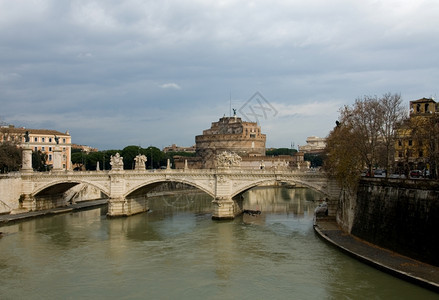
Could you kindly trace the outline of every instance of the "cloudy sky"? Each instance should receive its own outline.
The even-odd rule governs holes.
[[[267,147],[290,147],[292,143],[303,145],[308,135],[326,136],[337,118],[339,108],[364,95],[381,95],[387,92],[400,93],[404,102],[425,97],[436,97],[438,90],[439,68],[439,3],[435,0],[363,0],[220,1],[74,0],[0,0],[0,122],[31,128],[45,128],[71,132],[73,142],[105,149],[118,149],[131,145],[163,147],[175,143],[186,147],[194,144],[195,138],[222,116],[230,114],[230,100],[238,115],[253,121],[258,121],[267,137]]]

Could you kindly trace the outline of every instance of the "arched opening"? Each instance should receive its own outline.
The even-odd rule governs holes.
[[[147,210],[163,217],[166,215],[170,215],[187,211],[190,211],[196,214],[200,214],[211,213],[213,195],[204,189],[194,184],[181,180],[164,180],[146,183],[145,184],[134,188],[125,195],[126,203],[132,207],[146,206]],[[141,212],[140,208],[137,212]]]
[[[144,196],[148,194],[156,194],[162,192],[162,193],[167,192],[176,192],[180,191],[193,190],[194,192],[199,191],[203,192],[213,197],[210,191],[208,191],[202,187],[197,185],[193,183],[182,180],[157,180],[159,181],[149,182],[135,187],[126,193],[125,197],[129,197]]]
[[[283,213],[292,214],[296,216],[313,215],[315,207],[320,203],[327,200],[329,196],[318,188],[302,182],[283,180],[262,180],[253,183],[234,193],[233,199],[240,204],[244,214],[244,221],[246,221],[247,214],[253,215],[260,212],[263,216],[265,211],[265,213]]]
[[[35,192],[32,196],[35,202],[34,210],[40,210],[66,206],[75,203],[83,201],[88,201],[108,198],[108,195],[101,189],[95,185],[85,182],[76,181],[74,182],[68,181],[70,182],[57,182],[43,188]]]

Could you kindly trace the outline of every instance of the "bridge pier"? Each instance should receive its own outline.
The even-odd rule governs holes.
[[[110,198],[108,204],[108,210],[107,217],[114,217],[129,216],[140,213],[145,212],[149,210],[148,205],[148,201],[146,196],[142,197],[132,198],[118,197],[120,198]]]
[[[36,209],[36,199],[32,196],[28,194],[22,194],[20,198],[20,208],[29,211],[35,211]]]
[[[242,205],[242,199],[237,199],[226,197],[217,197],[212,201],[213,207],[212,219],[217,220],[230,220],[241,214],[242,214],[243,210]]]

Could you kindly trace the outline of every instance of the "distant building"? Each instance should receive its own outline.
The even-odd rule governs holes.
[[[99,149],[95,148],[85,145],[72,144],[72,146],[71,144],[72,149],[78,149],[82,151],[87,153],[92,152],[97,152],[98,150]]]
[[[404,171],[417,169],[430,171],[431,163],[436,164],[439,153],[439,141],[438,137],[439,127],[439,104],[430,98],[422,98],[410,102],[410,112],[409,119],[402,123],[397,130],[397,136],[395,144],[395,161],[400,172]]]
[[[4,142],[8,141],[17,143],[17,145],[22,146],[28,144],[34,152],[39,150],[47,155],[47,159],[46,164],[49,166],[53,165],[53,160],[54,158],[53,153],[54,147],[58,146],[62,151],[62,165],[63,169],[71,169],[71,137],[68,131],[64,133],[55,130],[43,129],[31,129],[22,127],[17,129],[14,125],[0,126],[0,142]],[[29,137],[29,142],[25,141],[26,131]],[[55,136],[58,140],[58,144],[56,144]]]
[[[254,122],[246,122],[236,116],[230,117],[223,117],[217,122],[212,122],[211,128],[203,131],[203,134],[195,137],[196,145],[196,152],[197,156],[201,157],[204,168],[213,168],[216,155],[224,151],[234,152],[242,157],[259,156],[265,156],[265,151],[266,135],[262,134],[260,126]]]
[[[171,146],[164,147],[163,150],[164,153],[173,152],[181,152],[194,153],[196,152],[196,148],[195,145],[194,145],[190,147],[185,147],[177,146],[176,144],[172,144]]]
[[[305,153],[322,153],[326,146],[326,139],[315,136],[309,136],[306,141],[306,145],[302,146],[299,146],[299,151]]]
[[[216,156],[224,152],[233,152],[237,154],[242,158],[241,164],[241,168],[258,169],[297,168],[306,167],[308,163],[303,161],[303,153],[297,153],[293,156],[265,156],[266,150],[265,146],[266,142],[266,135],[262,133],[259,125],[255,122],[246,122],[236,116],[230,117],[226,117],[220,118],[218,122],[212,122],[211,128],[204,130],[202,135],[195,136],[196,146],[196,157],[187,157],[179,156],[174,157],[175,168],[216,168]]]

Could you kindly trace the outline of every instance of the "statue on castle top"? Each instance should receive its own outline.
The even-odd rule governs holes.
[[[119,153],[116,153],[113,157],[113,154],[110,158],[110,165],[113,167],[110,169],[115,170],[123,170],[123,157],[121,157]]]
[[[145,164],[147,160],[147,157],[144,155],[139,154],[134,158],[135,162],[135,170],[144,170],[146,169]]]
[[[242,159],[239,155],[233,152],[229,152],[225,151],[216,156],[216,163],[217,167],[227,168],[240,166]]]

